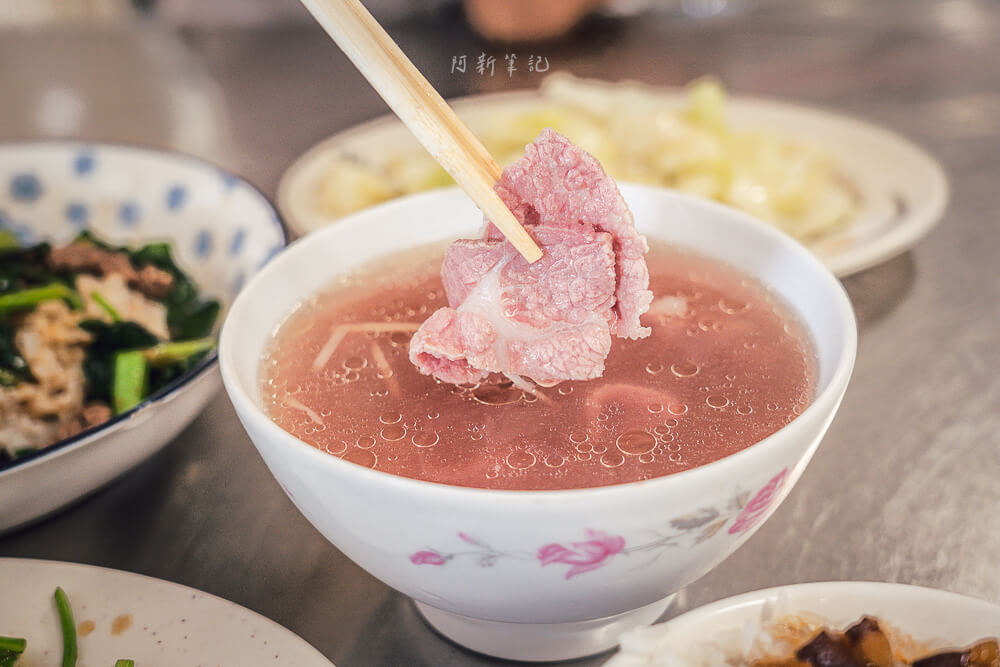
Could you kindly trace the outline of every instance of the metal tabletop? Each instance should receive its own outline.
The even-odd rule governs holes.
[[[941,224],[913,251],[845,281],[859,318],[861,350],[843,406],[804,477],[772,519],[737,553],[682,593],[670,616],[718,598],[773,585],[819,580],[878,580],[925,585],[1000,601],[1000,482],[1000,274],[997,270],[1000,212],[1000,4],[986,0],[847,0],[746,2],[719,16],[698,20],[674,11],[636,18],[592,18],[570,38],[535,47],[496,46],[479,41],[454,11],[411,19],[389,30],[445,96],[536,85],[542,76],[522,69],[512,77],[451,73],[452,56],[505,55],[543,55],[555,70],[612,79],[627,78],[677,85],[709,72],[736,91],[821,105],[891,127],[924,146],[944,164],[953,185],[952,202]],[[53,518],[0,539],[0,555],[75,561],[134,571],[203,589],[258,611],[304,637],[338,665],[502,665],[464,650],[435,635],[421,620],[410,602],[351,563],[309,525],[274,482],[239,424],[224,394],[168,447],[118,482]],[[280,173],[303,150],[330,133],[385,112],[384,105],[318,27],[300,25],[259,29],[186,31],[183,38],[199,65],[218,83],[230,121],[233,157],[249,179],[273,194]],[[606,655],[572,664],[599,664]]]

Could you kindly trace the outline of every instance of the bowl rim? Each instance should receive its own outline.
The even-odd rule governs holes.
[[[667,631],[701,629],[705,623],[715,621],[719,615],[737,611],[764,602],[781,595],[788,595],[793,598],[790,604],[794,607],[803,603],[795,602],[798,598],[818,599],[834,597],[858,597],[863,595],[881,598],[894,597],[913,597],[928,598],[928,604],[933,604],[937,600],[943,601],[948,600],[978,607],[1000,615],[1000,605],[989,600],[946,590],[904,583],[858,580],[843,581],[821,581],[782,585],[756,590],[723,598],[689,610],[658,625],[650,627]]]
[[[271,213],[270,221],[277,229],[283,251],[289,244],[289,234],[287,224],[276,204],[262,189],[240,174],[205,159],[173,149],[135,143],[80,139],[41,138],[37,139],[17,139],[0,141],[0,154],[15,149],[32,150],[44,147],[69,150],[94,149],[109,149],[122,152],[157,157],[188,164],[194,167],[207,168],[247,185]],[[0,463],[0,480],[11,472],[41,464],[49,455],[68,451],[99,439],[104,433],[131,419],[151,406],[167,399],[218,364],[219,356],[217,346],[196,366],[148,396],[134,407],[99,424],[31,452]]]
[[[334,224],[300,238],[249,280],[233,303],[223,323],[219,344],[221,374],[226,391],[242,421],[264,431],[281,448],[295,448],[320,466],[342,466],[342,474],[359,476],[370,484],[379,484],[396,490],[435,495],[446,500],[492,499],[506,503],[525,503],[530,506],[586,497],[605,500],[609,498],[682,480],[704,478],[717,471],[739,465],[765,447],[771,446],[788,430],[801,425],[805,416],[825,412],[834,415],[853,371],[857,348],[857,325],[853,307],[843,285],[813,253],[787,235],[741,211],[712,201],[660,187],[620,182],[627,189],[679,200],[693,207],[713,210],[717,213],[737,219],[768,237],[786,251],[798,255],[813,268],[816,275],[833,295],[834,303],[844,327],[844,340],[837,356],[839,360],[828,382],[803,412],[776,432],[738,452],[701,466],[651,479],[595,487],[547,490],[517,490],[468,487],[411,478],[366,468],[321,451],[290,434],[273,421],[249,395],[236,375],[228,341],[236,335],[234,318],[257,288],[287,262],[293,262],[306,244],[317,244],[341,228],[368,224],[369,216],[407,207],[421,200],[456,196],[461,191],[456,187],[436,189],[397,198],[346,216]],[[284,314],[282,321],[293,311],[289,307]]]

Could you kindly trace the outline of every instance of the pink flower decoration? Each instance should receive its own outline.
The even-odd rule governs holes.
[[[436,552],[425,550],[414,552],[409,557],[410,561],[416,565],[421,565],[425,564],[429,565],[440,566],[446,564],[446,559]]]
[[[611,536],[599,531],[588,530],[587,534],[590,539],[586,541],[570,543],[570,548],[558,543],[551,543],[543,546],[539,549],[537,557],[543,566],[554,563],[566,564],[573,566],[564,574],[567,580],[575,576],[601,567],[609,559],[623,550],[626,541],[621,537]]]
[[[457,534],[459,538],[469,544],[482,547],[484,545],[479,541],[462,532],[458,532]]]
[[[728,534],[742,534],[758,523],[772,504],[785,482],[788,470],[785,468],[771,479],[746,505],[728,530]]]

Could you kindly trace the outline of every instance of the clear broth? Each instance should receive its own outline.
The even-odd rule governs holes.
[[[409,332],[446,301],[439,276],[442,247],[436,246],[385,258],[347,277],[301,305],[278,330],[264,358],[261,375],[262,402],[272,419],[291,434],[332,456],[389,473],[444,484],[495,489],[538,490],[594,487],[655,478],[710,463],[759,442],[795,418],[814,398],[817,364],[811,340],[789,307],[756,280],[718,261],[664,243],[652,243],[647,259],[655,301],[642,323],[652,327],[652,336],[638,341],[615,339],[603,377],[589,382],[566,382],[531,395],[506,385],[453,386],[420,374],[408,361]]]

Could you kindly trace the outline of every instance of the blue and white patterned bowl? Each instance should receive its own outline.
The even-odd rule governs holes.
[[[228,305],[249,277],[286,246],[286,237],[277,212],[264,195],[247,182],[212,165],[184,155],[132,147],[102,144],[46,141],[0,144],[0,229],[11,231],[24,242],[48,241],[64,244],[86,228],[107,241],[130,246],[161,240],[171,244],[177,261],[205,293]],[[204,363],[134,408],[99,427],[63,441],[0,468],[0,533],[56,510],[103,485],[159,450],[194,418],[220,386],[215,353]]]

